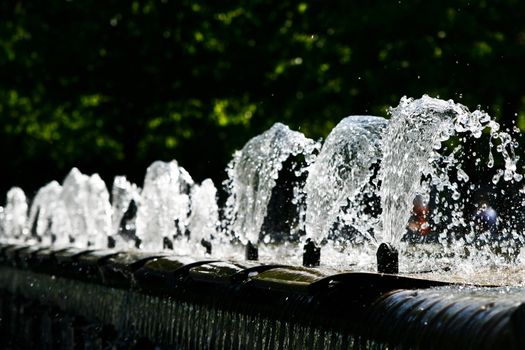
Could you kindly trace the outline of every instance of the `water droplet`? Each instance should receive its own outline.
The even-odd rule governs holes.
[[[488,168],[493,168],[494,164],[494,158],[492,152],[489,152],[488,160],[487,164]]]

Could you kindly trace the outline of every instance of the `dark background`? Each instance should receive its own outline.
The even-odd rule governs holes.
[[[52,179],[62,180],[72,166],[86,173],[99,172],[109,185],[116,174],[125,174],[141,185],[147,166],[153,161],[177,159],[197,181],[211,176],[217,185],[224,177],[224,169],[233,151],[278,120],[314,138],[324,137],[339,120],[350,114],[372,114],[386,116],[387,106],[396,106],[403,95],[419,97],[423,94],[456,100],[474,109],[480,106],[507,127],[515,123],[525,130],[525,2],[507,0],[490,3],[486,1],[309,1],[197,1],[189,0],[137,1],[50,0],[46,1],[2,1],[0,7],[0,194],[15,185],[23,187],[28,194]]]

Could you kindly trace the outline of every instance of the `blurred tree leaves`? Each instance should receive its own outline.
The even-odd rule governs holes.
[[[256,0],[248,1],[104,1],[51,0],[44,2],[7,1],[0,4],[0,148],[3,154],[0,188],[4,193],[9,186],[19,185],[32,190],[53,178],[61,179],[71,166],[78,166],[85,172],[99,172],[109,181],[113,175],[124,173],[140,183],[147,165],[156,159],[177,159],[197,179],[212,176],[218,183],[234,149],[239,148],[251,137],[279,120],[315,138],[325,136],[340,119],[350,114],[386,115],[387,106],[396,105],[402,95],[418,97],[425,93],[447,99],[452,98],[474,108],[479,105],[497,117],[507,128],[517,119],[519,128],[525,129],[525,87],[524,83],[525,25],[522,19],[525,3],[515,0],[498,1],[395,1],[385,2],[313,1],[309,2]]]

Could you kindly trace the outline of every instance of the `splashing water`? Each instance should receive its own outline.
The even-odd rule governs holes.
[[[516,170],[517,158],[514,151],[515,142],[508,133],[500,131],[499,124],[493,121],[489,115],[479,110],[471,112],[465,107],[452,101],[445,101],[425,96],[419,99],[403,98],[398,107],[390,109],[391,119],[382,139],[383,158],[380,171],[381,188],[380,192],[381,200],[383,227],[380,240],[398,245],[405,233],[416,195],[422,195],[425,202],[429,202],[431,188],[441,196],[441,202],[449,209],[450,223],[446,229],[467,225],[463,213],[463,207],[460,201],[461,195],[459,188],[461,184],[469,181],[469,177],[462,167],[460,155],[464,152],[462,144],[442,146],[453,137],[460,137],[459,141],[464,141],[466,137],[478,139],[487,131],[490,138],[490,154],[487,166],[493,168],[492,144],[497,143],[497,152],[502,155],[504,162],[504,169],[498,169],[498,173],[507,181],[520,181],[522,177]],[[437,213],[435,218],[438,222],[443,213]]]
[[[213,242],[221,243],[218,236],[219,218],[219,210],[216,199],[217,195],[217,190],[211,179],[206,179],[199,185],[195,185],[191,191],[191,214],[189,218],[189,223],[190,241],[195,246],[210,244]]]
[[[99,248],[103,248],[107,247],[108,238],[111,228],[111,220],[112,210],[110,202],[109,193],[105,184],[98,174],[93,174],[89,179],[87,185],[88,194],[87,195],[87,200],[86,219],[88,231],[86,235],[88,238],[88,247]]]
[[[50,245],[52,242],[52,235],[51,228],[53,217],[57,208],[59,198],[63,187],[56,181],[53,181],[39,189],[33,200],[29,214],[28,223],[31,226],[32,234],[37,236],[36,238],[45,245]]]
[[[74,241],[76,246],[80,247],[84,247],[88,245],[86,216],[87,192],[87,184],[89,177],[81,173],[77,168],[73,168],[69,173],[64,180],[59,200],[57,217],[53,222],[52,227],[53,231],[57,237],[58,244],[67,244],[71,241]]]
[[[312,140],[305,137],[302,133],[290,130],[287,126],[277,122],[268,130],[262,134],[251,139],[241,150],[236,152],[227,169],[229,180],[226,184],[229,195],[226,206],[227,206],[226,214],[230,224],[228,230],[238,237],[244,245],[248,242],[257,243],[266,214],[271,195],[283,163],[292,156],[304,155],[306,163],[310,163],[314,158],[313,153],[318,148],[318,144]]]
[[[127,180],[125,176],[116,176],[113,183],[111,196],[112,208],[112,232],[118,232],[121,221],[131,202],[133,200],[137,203],[139,202],[140,194],[140,190],[137,185],[132,183]]]
[[[13,187],[8,191],[6,199],[6,205],[4,209],[3,229],[5,233],[9,238],[11,240],[20,240],[29,233],[26,227],[26,223],[28,206],[25,194],[21,188]]]
[[[512,226],[513,217],[521,217],[525,199],[516,194],[522,175],[517,171],[519,158],[516,153],[517,142],[485,113],[478,110],[471,112],[460,104],[424,96],[419,99],[402,98],[398,107],[390,109],[391,120],[370,116],[354,116],[343,119],[329,134],[323,146],[280,123],[250,141],[235,154],[227,169],[229,178],[225,183],[228,197],[224,209],[217,206],[217,189],[209,178],[196,186],[189,174],[175,162],[155,162],[147,169],[143,191],[123,177],[116,177],[113,184],[111,205],[106,185],[98,175],[86,176],[74,167],[60,186],[55,181],[38,190],[27,218],[27,202],[23,191],[17,187],[8,191],[6,208],[0,208],[0,233],[4,240],[33,242],[35,237],[43,243],[62,247],[72,244],[81,248],[106,248],[112,237],[118,249],[129,249],[141,242],[140,250],[155,251],[170,247],[178,254],[195,254],[202,256],[213,247],[212,256],[236,257],[242,247],[237,242],[260,244],[262,261],[299,264],[298,244],[304,243],[302,235],[323,244],[323,264],[370,270],[375,269],[375,245],[386,241],[401,249],[400,267],[402,271],[441,271],[445,268],[471,276],[477,270],[490,271],[509,262],[508,256],[515,255],[511,263],[523,265],[525,253],[518,254],[515,248],[524,243],[519,225]],[[467,212],[484,184],[477,183],[480,168],[490,175],[487,182],[504,198],[510,198],[510,214],[499,222],[497,233],[485,228],[481,233],[475,219]],[[407,224],[411,219],[415,199],[417,195],[427,207],[427,221],[432,224],[432,240],[407,239]],[[473,142],[486,140],[488,152],[480,156],[468,151]],[[122,222],[129,223],[129,232],[122,232]]]
[[[175,160],[168,162],[156,161],[148,167],[141,196],[141,204],[137,214],[137,235],[142,241],[141,248],[145,250],[156,251],[161,251],[164,247],[164,238],[171,240],[175,236],[180,236],[185,234],[188,222],[190,207],[189,193],[194,183],[191,177],[184,168],[180,167],[177,162]]]
[[[82,248],[102,248],[107,247],[107,238],[110,231],[111,223],[111,206],[109,200],[109,194],[103,181],[97,173],[91,176],[84,175],[74,167],[66,177],[62,185],[62,189],[57,201],[53,205],[53,213],[51,219],[51,230],[57,245],[62,246],[72,243],[75,247]]]
[[[374,174],[374,168],[381,159],[380,140],[381,134],[388,122],[383,118],[370,116],[351,116],[342,120],[329,134],[316,160],[308,169],[309,174],[306,182],[305,191],[307,196],[306,221],[306,228],[307,236],[319,242],[327,238],[330,231],[339,216],[343,215],[342,211],[345,206],[345,216],[352,226],[372,242],[371,230],[377,225],[379,219],[365,212],[373,197],[377,184],[371,181]]]
[[[98,174],[88,176],[81,173],[77,168],[73,168],[66,177],[62,186],[62,190],[57,208],[59,212],[56,219],[52,225],[53,232],[57,235],[57,241],[61,244],[67,244],[70,240],[77,248],[85,248],[89,247],[98,248],[105,247],[107,243],[107,238],[111,225],[111,206],[109,202],[109,195],[106,186]]]
[[[6,233],[5,228],[4,230],[5,220],[5,212],[4,207],[0,206],[0,239],[5,240],[7,240]]]
[[[123,219],[126,213],[133,214],[128,210],[136,211],[136,207],[140,205],[140,189],[134,184],[128,181],[125,176],[116,176],[113,183],[111,199],[112,205],[112,225],[111,234],[115,241],[115,247],[119,249],[124,249],[133,247],[134,243],[129,236],[129,231],[133,231],[129,222],[124,222],[125,228],[121,227]],[[129,221],[135,218],[124,218]],[[130,209],[130,205],[135,207]]]

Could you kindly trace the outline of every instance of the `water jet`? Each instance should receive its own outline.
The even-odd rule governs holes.
[[[420,99],[403,98],[398,106],[389,110],[391,118],[353,115],[342,120],[321,144],[279,123],[246,143],[232,158],[223,190],[208,179],[198,183],[176,161],[152,163],[147,170],[142,189],[119,176],[114,180],[111,195],[98,175],[84,175],[75,167],[60,185],[56,180],[39,189],[30,206],[21,188],[10,189],[0,215],[0,330],[3,339],[11,339],[19,346],[49,348],[63,343],[70,347],[89,347],[96,343],[109,347],[150,346],[184,348],[371,348],[394,347],[416,348],[460,346],[464,348],[523,348],[524,309],[523,284],[523,228],[513,216],[523,210],[524,202],[515,138],[483,111],[471,111],[458,104],[424,96]],[[495,194],[513,197],[506,209],[496,201],[491,211],[471,212],[483,208],[475,197],[484,185],[475,172],[486,174]],[[486,155],[474,155],[466,145],[477,142],[484,143]],[[224,191],[225,205],[217,204],[218,191]]]

